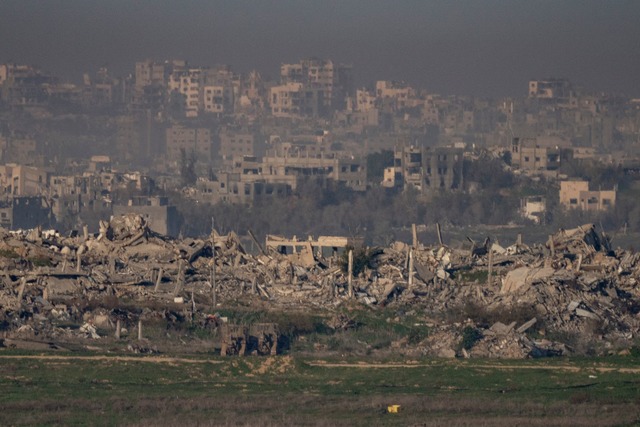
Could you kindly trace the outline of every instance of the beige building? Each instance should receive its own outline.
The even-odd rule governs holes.
[[[266,156],[260,158],[253,156],[234,156],[228,171],[230,177],[237,175],[233,180],[243,183],[258,182],[283,185],[290,190],[295,191],[302,180],[313,180],[323,185],[332,182],[339,182],[355,191],[366,191],[366,164],[362,159],[333,152],[329,153],[314,153],[310,151],[296,149],[292,151],[277,152],[273,150],[268,151]]]
[[[219,85],[211,85],[207,86],[204,86],[203,93],[204,91],[203,100],[203,108],[205,112],[220,115],[228,111],[232,105],[231,99],[233,98],[232,88]]]
[[[380,103],[385,109],[398,110],[402,109],[406,107],[415,106],[416,98],[415,90],[403,82],[385,81],[376,81],[376,96]]]
[[[43,158],[37,154],[38,152],[38,145],[36,139],[26,136],[12,135],[4,137],[0,135],[0,161],[21,164],[42,164]]]
[[[291,82],[276,86],[270,87],[270,94],[269,98],[271,111],[272,115],[276,117],[293,118],[301,118],[306,116],[317,117],[323,113],[323,98],[324,94],[322,90],[306,86],[302,83],[296,82]]]
[[[106,215],[111,213],[111,200],[110,195],[103,192],[99,175],[88,174],[83,176],[65,176],[59,175],[51,176],[49,180],[49,192],[51,208],[53,214],[58,222],[62,221],[69,216],[74,216],[84,211],[91,211],[97,213],[102,213]]]
[[[0,182],[3,188],[3,193],[18,196],[35,196],[44,194],[48,188],[48,173],[45,169],[29,166],[13,164],[9,164],[0,166]]]
[[[515,168],[530,172],[543,171],[555,171],[560,168],[563,160],[571,157],[572,153],[569,142],[558,138],[516,138],[512,139],[511,152],[511,164]]]
[[[339,157],[333,154],[322,154],[317,156],[310,156],[284,157],[275,155],[264,157],[259,170],[260,175],[266,182],[277,183],[286,183],[295,191],[300,180],[309,178],[324,181],[331,181],[342,182],[348,187],[356,191],[366,191],[366,168],[364,162],[360,159],[348,157]]]
[[[521,199],[521,204],[520,213],[522,217],[530,220],[537,224],[540,224],[544,222],[544,216],[546,212],[546,199],[542,196],[532,196]]]
[[[528,93],[530,98],[544,99],[549,100],[565,100],[569,98],[571,94],[571,85],[569,81],[565,79],[548,79],[544,80],[533,80],[529,81],[529,86]]]
[[[9,73],[9,66],[6,64],[0,64],[0,85],[1,85],[7,80]]]
[[[186,61],[179,60],[160,62],[148,60],[136,62],[135,67],[135,86],[138,91],[147,86],[155,85],[162,86],[166,85],[169,74],[174,69],[182,69],[186,67]]]
[[[238,106],[245,110],[253,108],[260,111],[265,105],[267,96],[266,87],[261,76],[257,71],[253,70],[246,77],[242,82],[240,97],[238,101]]]
[[[283,84],[294,83],[302,83],[306,88],[313,89],[321,93],[319,97],[324,111],[329,111],[330,109],[339,110],[344,108],[347,97],[351,91],[352,81],[352,67],[347,65],[334,63],[332,60],[314,58],[300,60],[298,63],[281,65],[281,81]]]
[[[259,177],[254,175],[243,175],[239,173],[218,173],[215,180],[199,178],[196,183],[195,190],[193,197],[200,201],[214,204],[220,202],[230,203],[234,204],[239,203],[252,203],[257,200],[278,197],[283,197],[291,194],[291,186],[286,183],[281,183],[267,182]]]
[[[459,148],[447,147],[403,147],[395,149],[394,160],[394,167],[385,169],[383,182],[380,184],[385,187],[395,187],[412,188],[424,193],[431,191],[462,189],[463,183],[463,150]]]
[[[223,128],[220,132],[219,136],[220,144],[220,157],[224,160],[230,160],[237,156],[260,156],[264,154],[263,143],[262,145],[259,137],[247,129],[239,129]]]
[[[212,159],[212,137],[211,132],[208,128],[194,127],[189,127],[176,124],[166,129],[166,151],[167,159],[177,164],[181,159],[183,150],[187,156],[194,154],[198,163],[208,165]]]
[[[191,68],[191,69],[175,71],[170,75],[168,87],[170,93],[176,93],[182,95],[184,104],[183,104],[186,117],[197,117],[200,109],[200,91],[202,87],[201,81],[202,69],[198,68]]]
[[[370,111],[376,108],[376,96],[365,89],[358,89],[356,92],[356,102],[354,108],[355,111],[363,112]]]
[[[593,211],[603,211],[615,207],[617,189],[602,191],[590,191],[589,181],[562,181],[561,183],[559,196],[561,205],[568,209],[577,209]]]

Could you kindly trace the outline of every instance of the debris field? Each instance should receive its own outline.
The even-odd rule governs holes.
[[[55,348],[72,339],[89,343],[104,339],[130,339],[129,351],[157,351],[152,342],[144,341],[144,323],[155,318],[174,322],[189,317],[200,322],[220,323],[215,310],[232,302],[247,301],[282,310],[318,310],[350,327],[354,327],[343,308],[357,306],[370,310],[391,308],[423,318],[430,331],[427,337],[404,352],[441,357],[477,357],[520,358],[624,351],[633,345],[640,331],[640,253],[611,248],[607,237],[592,224],[554,233],[544,245],[528,246],[520,241],[506,248],[488,239],[482,245],[472,241],[469,248],[451,248],[442,243],[428,247],[418,242],[415,233],[412,245],[397,241],[385,248],[352,248],[348,239],[328,237],[297,241],[268,235],[264,246],[249,232],[259,250],[257,254],[247,253],[237,234],[219,235],[214,231],[205,239],[173,239],[151,231],[142,216],[129,214],[101,222],[99,233],[82,232],[67,236],[41,229],[12,232],[0,229],[0,346],[19,346],[23,342],[32,342],[31,348]],[[271,326],[264,326],[270,331],[259,339],[260,354],[274,354],[277,347]],[[223,337],[223,353],[244,354],[249,336],[245,333],[239,351],[229,351],[235,344]],[[511,309],[517,319],[508,323],[489,320]],[[134,311],[107,302],[128,300],[128,307],[139,305]],[[83,325],[78,328],[65,327],[65,323]],[[227,325],[224,330],[236,330],[235,325]]]

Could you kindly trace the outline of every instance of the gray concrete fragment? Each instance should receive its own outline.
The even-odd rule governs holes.
[[[534,317],[520,326],[520,327],[516,329],[516,332],[520,334],[523,333],[531,327],[537,322],[537,318]]]

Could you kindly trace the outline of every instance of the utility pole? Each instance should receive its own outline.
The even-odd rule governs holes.
[[[348,297],[353,299],[354,293],[352,280],[353,272],[353,250],[350,249],[348,253]]]
[[[211,277],[212,295],[212,303],[214,310],[217,305],[217,300],[216,277],[216,253],[215,240],[215,236],[214,225],[215,227],[214,216],[211,219],[211,235],[212,257]]]

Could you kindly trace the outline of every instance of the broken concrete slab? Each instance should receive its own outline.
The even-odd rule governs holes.
[[[523,289],[532,284],[550,277],[557,271],[552,268],[546,267],[531,268],[527,267],[521,267],[509,272],[504,279],[500,293],[503,294],[515,292]]]
[[[588,318],[595,320],[599,320],[600,319],[598,315],[587,310],[579,308],[576,308],[575,312],[577,316]]]
[[[516,330],[517,333],[521,334],[525,332],[530,328],[537,322],[537,318],[534,317],[520,326]]]

